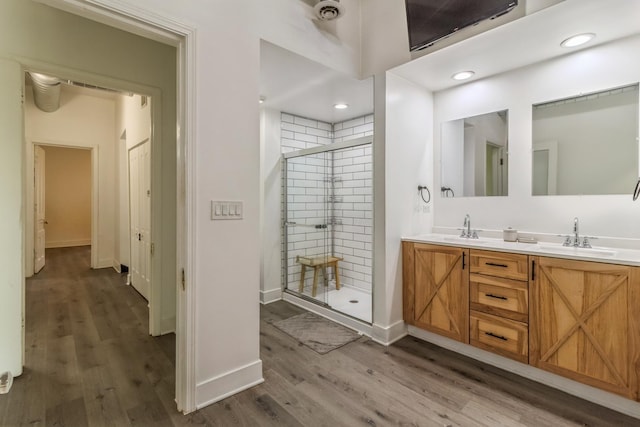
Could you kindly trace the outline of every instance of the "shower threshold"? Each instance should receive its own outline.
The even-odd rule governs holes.
[[[336,310],[328,305],[316,299],[290,291],[285,289],[283,293],[283,300],[315,313],[359,332],[370,337],[372,334],[372,324],[355,317]]]

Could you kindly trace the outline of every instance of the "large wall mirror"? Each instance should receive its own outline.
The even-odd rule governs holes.
[[[508,110],[504,110],[446,122],[441,125],[441,193],[443,197],[500,196],[508,196]]]
[[[631,192],[638,177],[638,163],[639,95],[638,84],[627,86],[550,102],[534,105],[532,115],[533,162],[532,167],[532,195],[590,195],[627,194]]]

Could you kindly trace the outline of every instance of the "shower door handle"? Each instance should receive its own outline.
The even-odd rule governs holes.
[[[323,229],[327,228],[327,224],[305,224],[288,221],[284,223],[287,226],[293,226],[308,227],[318,229]]]

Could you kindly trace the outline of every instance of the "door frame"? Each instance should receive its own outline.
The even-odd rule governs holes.
[[[197,92],[196,83],[196,27],[179,21],[172,17],[166,16],[131,5],[105,0],[33,0],[90,19],[163,43],[175,46],[177,50],[177,178],[177,238],[176,275],[175,280],[177,292],[176,335],[176,401],[178,410],[188,413],[196,410],[195,331],[196,317],[196,296],[194,283],[196,268],[196,189],[196,148],[195,144]]]
[[[87,83],[101,87],[110,88],[124,92],[145,95],[150,98],[151,121],[150,140],[162,140],[161,117],[161,93],[160,89],[92,73],[33,60],[22,60],[22,73],[35,72]],[[100,245],[98,237],[100,233],[98,223],[100,216],[99,208],[100,198],[98,191],[99,185],[98,178],[100,173],[99,158],[99,146],[74,142],[39,139],[36,143],[43,145],[51,145],[74,148],[92,148],[93,154],[96,158],[92,163],[92,179],[94,180],[92,196],[93,203],[92,210],[95,215],[92,219],[92,241],[91,268],[104,268],[113,267],[113,258],[108,265],[101,263],[98,250],[94,250],[94,245]],[[161,229],[158,225],[163,223],[162,198],[162,171],[159,167],[162,163],[161,154],[163,150],[153,150],[151,154],[151,186],[157,190],[151,207],[152,223],[156,226],[151,228],[151,242],[162,242]],[[159,280],[154,284],[160,288],[151,291],[149,318],[149,335],[156,336],[173,331],[162,326],[162,284]],[[150,258],[151,263],[152,277],[162,277],[162,244],[157,244],[155,248],[154,256]],[[27,250],[25,256],[31,257],[26,264],[33,270],[33,234],[34,230],[33,215],[28,215],[28,221],[32,223],[27,228],[26,243],[32,246]],[[26,182],[33,182],[33,144],[26,144]],[[26,206],[31,206],[33,202],[33,186],[26,185],[31,197]],[[114,146],[118,145],[119,139],[114,136]],[[25,128],[25,140],[30,141]],[[178,291],[175,298],[178,299]]]
[[[77,143],[56,141],[40,138],[36,140],[30,138],[26,138],[27,142],[26,147],[26,182],[30,183],[34,183],[35,172],[34,169],[34,146],[91,150],[91,214],[91,268],[97,268],[98,260],[98,249],[100,243],[98,229],[98,196],[99,180],[98,167],[99,157],[97,145],[82,145]],[[35,261],[34,257],[35,243],[35,212],[34,215],[26,215],[25,228],[26,237],[25,242],[25,277],[31,277],[34,273],[34,267]],[[25,205],[29,212],[34,212],[35,206],[35,192],[34,185],[27,185]]]

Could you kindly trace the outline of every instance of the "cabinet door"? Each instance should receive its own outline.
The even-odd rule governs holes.
[[[469,329],[468,250],[459,248],[413,243],[404,247],[405,267],[404,278],[405,282],[405,321],[421,328],[465,343],[469,343]]]
[[[638,268],[633,267],[539,257],[532,260],[532,267],[530,319],[530,364],[575,380],[636,399],[638,395],[637,373],[639,357],[639,317],[638,313],[640,277]]]

